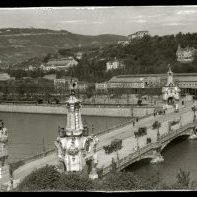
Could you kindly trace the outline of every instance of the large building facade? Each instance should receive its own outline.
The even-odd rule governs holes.
[[[125,91],[129,93],[133,93],[136,94],[140,93],[144,94],[152,92],[154,94],[161,94],[162,87],[166,85],[167,81],[167,73],[165,74],[146,74],[126,75],[121,75],[112,77],[107,83],[107,90],[114,91],[118,89],[124,90]],[[174,81],[181,90],[181,94],[183,94],[188,93],[193,95],[197,95],[197,73],[174,73]]]
[[[197,51],[194,47],[190,47],[188,46],[185,48],[181,48],[180,44],[179,46],[178,44],[177,53],[176,51],[177,60],[178,62],[185,63],[189,63],[193,61],[194,60],[194,56],[197,52]]]

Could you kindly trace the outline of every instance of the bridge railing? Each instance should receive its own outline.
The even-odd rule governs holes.
[[[122,123],[118,125],[112,127],[103,131],[99,132],[98,134],[94,134],[94,136],[100,136],[110,132],[117,129],[121,128],[130,124],[136,120],[129,120],[129,121]],[[138,118],[138,121],[143,120],[141,119],[147,118],[153,116],[153,113],[149,114],[148,114],[142,117]]]
[[[117,168],[120,169],[124,168],[125,166],[125,164],[132,163],[132,161],[137,159],[137,158],[142,156],[144,154],[148,152],[152,149],[154,150],[155,148],[160,147],[161,147],[161,145],[164,141],[168,140],[173,137],[183,132],[187,129],[192,128],[197,124],[197,121],[193,122],[192,122],[186,125],[185,126],[174,131],[169,132],[161,136],[159,141],[152,143],[149,144],[145,146],[140,148],[134,152],[130,153],[128,156],[121,158],[123,159],[117,160]],[[111,171],[112,167],[111,165],[104,168],[103,169],[103,175],[105,175]]]

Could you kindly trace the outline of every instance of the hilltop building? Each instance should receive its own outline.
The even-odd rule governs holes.
[[[11,77],[10,76],[8,73],[0,73],[0,81],[5,81],[10,80]]]
[[[176,54],[177,58],[177,61],[183,63],[189,63],[193,61],[194,60],[194,56],[196,52],[197,54],[197,49],[193,48],[195,47],[191,47],[187,46],[186,48],[181,48],[180,44],[179,43]]]
[[[149,35],[149,32],[147,31],[137,31],[137,32],[129,35],[128,37],[130,41],[134,39],[140,39],[147,35]]]
[[[73,57],[68,57],[66,58],[56,59],[52,59],[47,62],[49,63],[47,63],[45,68],[47,71],[50,70],[63,70],[67,71],[70,67],[75,66],[78,64],[78,60],[77,62]]]
[[[87,131],[83,127],[81,115],[81,101],[77,99],[75,95],[76,83],[73,82],[70,96],[66,104],[68,112],[67,115],[67,124],[65,128],[60,128],[60,126],[58,130],[59,134],[55,143],[58,153],[59,165],[58,167],[60,171],[67,173],[71,172],[84,171],[85,167],[86,167],[89,178],[94,179],[99,177],[96,171],[97,159],[96,146],[98,142],[97,138],[89,135]]]
[[[129,45],[129,41],[118,41],[118,45],[126,46]]]
[[[76,59],[81,60],[83,56],[83,53],[81,52],[77,52],[76,55]]]
[[[106,64],[106,70],[108,71],[113,69],[117,69],[122,67],[125,65],[123,63],[115,58],[116,59],[112,61],[108,61]]]

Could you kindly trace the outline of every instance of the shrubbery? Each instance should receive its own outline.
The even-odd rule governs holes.
[[[25,178],[14,191],[56,191],[112,191],[135,190],[178,190],[183,189],[187,190],[196,188],[196,182],[190,182],[189,172],[186,172],[180,169],[180,170],[177,176],[177,182],[171,185],[167,185],[162,183],[158,176],[159,175],[145,178],[142,178],[138,176],[131,172],[120,172],[114,171],[109,174],[101,179],[101,178],[94,180],[89,179],[88,176],[82,173],[76,173],[60,174],[54,166],[48,166],[48,165],[44,167],[36,170]]]

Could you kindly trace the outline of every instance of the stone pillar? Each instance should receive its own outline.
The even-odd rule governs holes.
[[[98,177],[97,170],[96,169],[97,163],[94,158],[93,160],[92,158],[91,166],[91,170],[89,174],[89,178],[92,179],[97,179]]]
[[[164,160],[163,156],[161,155],[159,150],[154,150],[153,154],[154,158],[149,162],[152,164],[154,164],[163,162]]]
[[[192,134],[189,136],[189,139],[197,139],[197,127],[194,127],[193,130]]]

